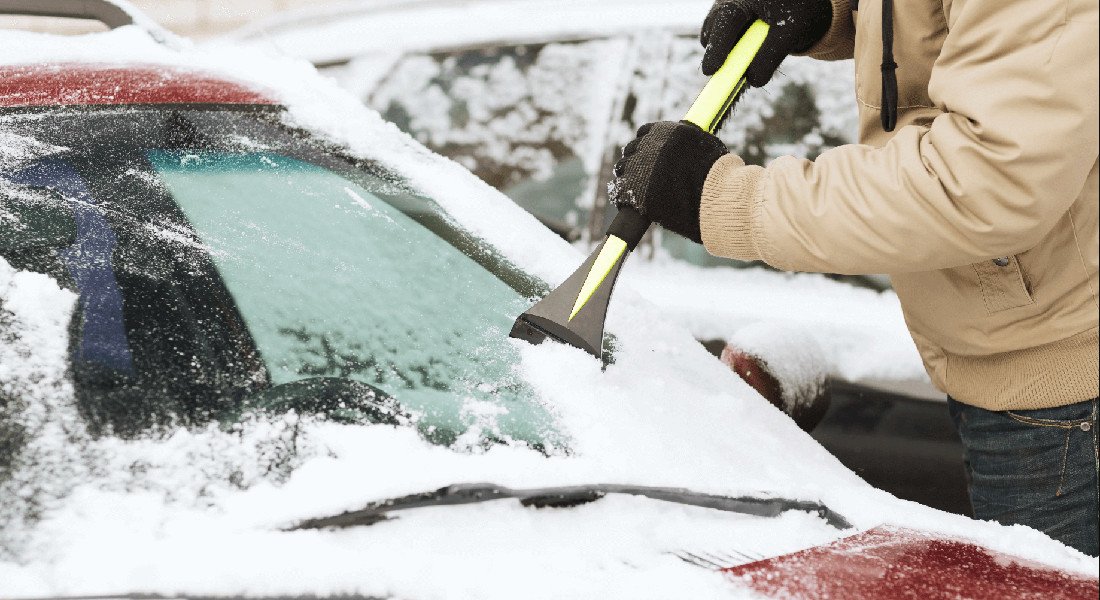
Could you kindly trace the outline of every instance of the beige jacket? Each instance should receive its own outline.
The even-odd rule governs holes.
[[[849,0],[834,0],[834,26],[809,54],[823,59],[855,58],[861,144],[834,148],[813,161],[784,156],[765,168],[745,166],[732,154],[715,163],[705,183],[701,209],[702,240],[711,253],[797,271],[890,274],[912,336],[936,385],[962,402],[993,410],[1048,408],[1094,398],[1098,393],[1098,0],[1009,1],[1005,0],[894,0],[894,22],[899,101],[898,126],[889,134],[880,125],[881,0],[861,0],[858,13],[850,10]]]

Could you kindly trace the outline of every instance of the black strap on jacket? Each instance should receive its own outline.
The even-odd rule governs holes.
[[[882,91],[881,96],[881,121],[883,129],[888,132],[893,131],[897,122],[898,100],[898,88],[896,76],[897,65],[894,60],[893,53],[893,37],[894,33],[893,18],[893,0],[883,0],[882,13],[882,25],[883,57],[881,68]]]

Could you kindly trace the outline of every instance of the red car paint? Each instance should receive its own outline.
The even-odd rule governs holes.
[[[737,582],[771,598],[826,599],[857,598],[934,600],[945,599],[1000,600],[1007,599],[1096,599],[1100,590],[1097,579],[1057,570],[980,547],[971,543],[916,531],[889,527],[879,527],[825,546],[722,570]]]
[[[782,391],[779,383],[759,359],[728,345],[721,352],[720,360],[733,370],[747,383],[767,400],[778,408],[783,409]]]
[[[262,93],[243,84],[214,75],[180,68],[160,66],[121,66],[86,64],[68,64],[0,66],[0,107],[156,104],[218,104],[269,105],[277,103]]]
[[[825,389],[809,402],[799,402],[792,404],[784,399],[782,384],[777,380],[764,361],[731,345],[726,345],[720,356],[720,360],[728,366],[770,403],[790,416],[804,431],[811,431],[823,418],[829,406],[829,398]]]

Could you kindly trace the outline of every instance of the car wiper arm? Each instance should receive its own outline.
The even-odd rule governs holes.
[[[681,488],[607,484],[518,489],[486,483],[454,484],[437,490],[373,502],[358,510],[347,511],[337,515],[304,520],[286,529],[293,530],[365,526],[392,518],[391,513],[422,507],[464,505],[506,499],[515,499],[525,506],[541,508],[574,506],[597,500],[611,494],[638,496],[656,500],[762,517],[776,517],[787,511],[804,511],[818,514],[830,525],[839,530],[851,528],[851,524],[842,516],[820,502],[764,497],[732,497],[700,493]]]

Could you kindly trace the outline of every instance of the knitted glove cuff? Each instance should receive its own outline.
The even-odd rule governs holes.
[[[701,242],[712,255],[748,261],[765,260],[761,247],[765,236],[757,217],[759,207],[763,200],[762,187],[765,169],[758,166],[746,166],[740,158],[731,154],[716,162],[706,178],[701,198],[700,213]]]

